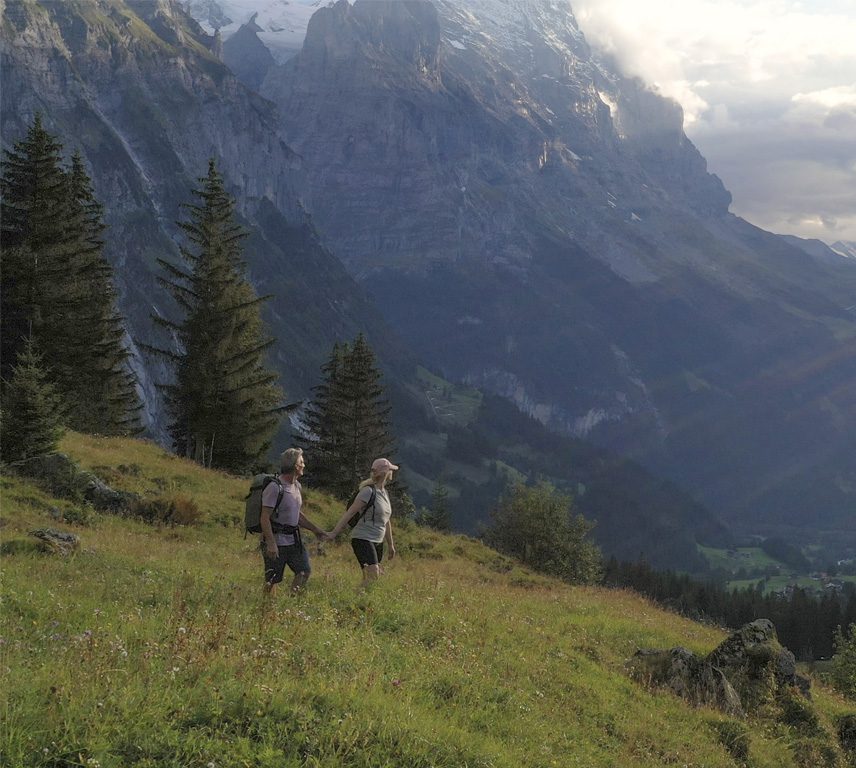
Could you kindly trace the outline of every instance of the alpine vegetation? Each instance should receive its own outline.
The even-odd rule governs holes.
[[[278,376],[265,366],[265,351],[274,341],[266,336],[259,309],[267,297],[258,297],[246,277],[241,244],[247,233],[235,222],[234,202],[225,189],[223,180],[212,158],[206,175],[192,192],[198,203],[184,204],[188,218],[178,223],[188,242],[179,248],[183,264],[158,259],[164,274],[159,278],[177,303],[181,316],[177,321],[153,314],[153,320],[172,334],[177,341],[177,351],[149,346],[145,347],[171,362],[174,374],[173,382],[162,384],[170,419],[169,429],[176,451],[202,464],[234,471],[251,470],[263,463],[280,420],[282,393],[276,382]]]
[[[24,139],[5,152],[2,164],[2,220],[0,242],[3,251],[2,296],[2,371],[4,380],[31,338],[41,353],[46,374],[62,399],[68,426],[81,431],[111,435],[133,434],[139,431],[138,417],[141,405],[129,366],[123,320],[116,310],[117,298],[112,279],[112,270],[103,253],[103,209],[96,197],[79,153],[75,153],[68,171],[62,166],[62,144],[44,128],[41,116],[37,114]]]
[[[579,514],[573,514],[573,498],[558,491],[547,483],[541,482],[533,487],[517,484],[502,498],[492,517],[492,526],[487,530],[485,538],[489,545],[504,553],[512,556],[534,569],[572,582],[595,583],[601,577],[602,563],[600,550],[587,538],[594,525]]]

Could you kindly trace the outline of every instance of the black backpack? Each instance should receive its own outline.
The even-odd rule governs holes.
[[[376,495],[376,490],[374,486],[372,486],[372,492],[369,500],[361,513],[352,515],[352,516],[348,521],[349,526],[352,528],[356,527],[360,519],[364,518],[370,506],[372,509],[372,521],[375,521],[375,512],[374,508]],[[350,509],[357,496],[362,489],[358,489],[351,497],[348,502],[346,509]]]
[[[260,474],[253,477],[245,502],[245,533],[262,533],[260,523],[263,492],[269,483],[274,482],[278,485],[277,501],[273,511],[275,515],[283,496],[283,489],[278,477],[270,474]]]

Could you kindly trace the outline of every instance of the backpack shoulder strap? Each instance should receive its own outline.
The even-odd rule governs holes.
[[[374,507],[376,491],[374,486],[372,484],[370,498],[365,504],[363,508],[356,516],[356,520],[364,519],[370,507]],[[363,489],[359,489],[353,498],[355,501],[361,490]],[[374,520],[374,510],[373,512],[373,522]]]
[[[376,487],[372,485],[372,489],[370,497],[363,512],[364,517],[370,507],[372,507],[372,522],[376,521],[375,520],[375,511],[376,491]]]
[[[284,489],[280,480],[278,476],[274,475],[271,482],[276,483],[277,487],[277,499],[275,505],[273,509],[272,517],[276,515],[284,494]]]

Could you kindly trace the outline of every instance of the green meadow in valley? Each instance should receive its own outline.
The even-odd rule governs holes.
[[[359,575],[347,540],[312,548],[313,574],[307,591],[294,599],[283,589],[272,603],[263,603],[256,537],[243,538],[240,522],[247,480],[203,469],[144,441],[67,435],[61,449],[114,487],[154,498],[167,496],[190,524],[158,527],[133,519],[98,514],[75,502],[53,498],[30,482],[5,473],[2,479],[2,735],[0,763],[11,768],[42,766],[273,768],[336,766],[406,768],[542,768],[568,766],[809,768],[847,765],[834,735],[835,721],[853,706],[815,682],[812,703],[817,718],[789,723],[761,711],[740,722],[709,709],[693,709],[671,694],[647,690],[629,678],[625,664],[638,648],[684,647],[706,654],[724,640],[725,632],[668,613],[630,592],[573,586],[531,573],[472,539],[438,534],[398,520],[396,534],[399,555],[372,592],[357,594]],[[82,538],[79,551],[66,558],[40,553],[28,531],[45,525],[73,531]],[[329,528],[341,513],[339,502],[310,488],[305,492],[309,517]]]

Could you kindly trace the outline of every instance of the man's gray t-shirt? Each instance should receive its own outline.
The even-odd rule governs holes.
[[[272,522],[293,526],[298,525],[302,504],[301,484],[296,481],[292,484],[280,474],[280,481],[282,485],[283,495],[278,509],[275,509],[271,516]],[[262,497],[262,506],[273,508],[276,503],[278,492],[278,488],[276,482],[270,482],[264,489]],[[281,533],[274,533],[275,539],[278,546],[294,545],[295,541],[295,535]]]
[[[362,539],[375,543],[380,543],[384,540],[387,524],[390,519],[392,511],[388,494],[386,490],[375,489],[375,504],[364,512],[356,513],[360,515],[359,521],[351,533],[351,538]],[[367,503],[371,497],[373,486],[366,486],[360,490],[356,498],[360,502]]]

